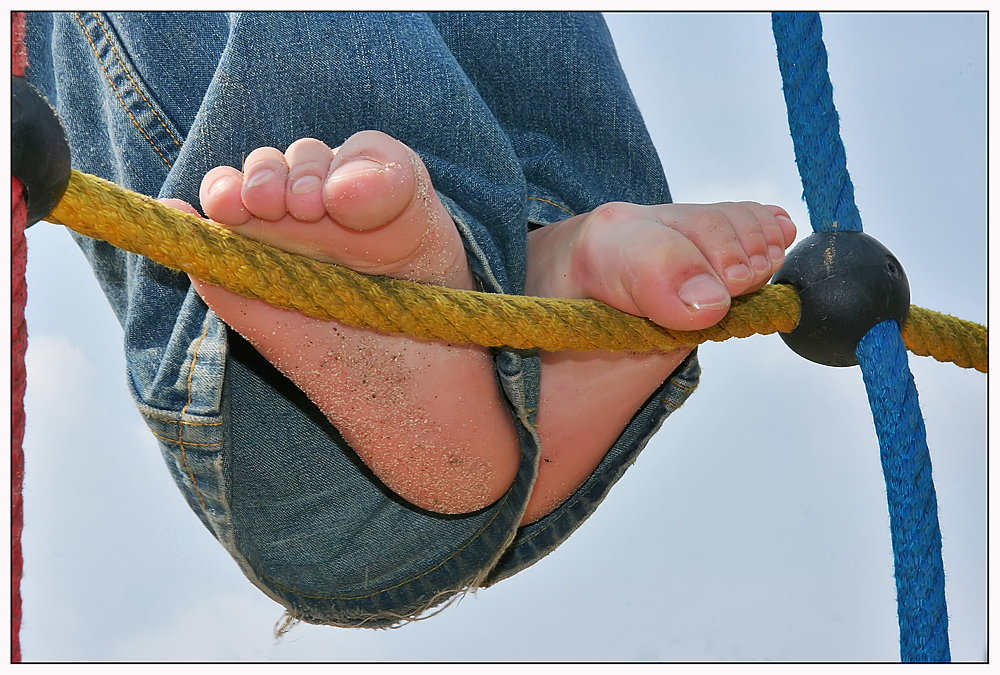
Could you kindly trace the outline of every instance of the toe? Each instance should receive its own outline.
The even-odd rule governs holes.
[[[365,131],[354,135],[338,148],[324,190],[324,202],[330,218],[340,226],[330,237],[336,237],[344,264],[373,273],[452,287],[471,288],[472,283],[461,238],[449,214],[434,191],[429,174],[419,157],[404,144],[381,132]]]
[[[700,311],[707,310],[711,311],[728,309],[730,302],[730,296],[728,290],[719,278],[709,271],[703,271],[683,281],[677,288],[677,296],[690,311]]]
[[[785,262],[785,251],[794,241],[796,229],[787,212],[777,206],[765,206],[755,203],[745,203],[746,207],[752,212],[756,222],[752,253],[757,259],[759,271],[753,283],[745,292],[755,291],[765,285]]]
[[[418,178],[417,173],[423,168],[418,159],[405,145],[380,132],[366,131],[353,135],[338,150],[324,188],[324,195],[327,212],[341,225],[357,231],[366,231],[378,228],[398,218],[413,201]]]
[[[774,245],[779,245],[784,250],[791,246],[797,235],[797,228],[786,210],[778,206],[770,205],[764,205],[764,207],[773,217],[780,235],[775,237]]]
[[[682,330],[699,330],[715,324],[724,316],[731,306],[731,293],[710,262],[690,240],[670,230],[666,230],[660,241],[651,248],[653,254],[650,259],[670,260],[669,265],[647,266],[643,275],[636,275],[637,282],[630,291],[642,315],[667,328]]]
[[[255,150],[248,155],[244,163],[242,190],[241,194],[244,205],[250,214],[264,220],[278,220],[286,214],[285,193],[288,170],[283,153],[272,147],[263,147]]]
[[[746,207],[752,212],[764,242],[764,250],[761,254],[767,258],[766,282],[770,277],[784,263],[784,252],[791,240],[786,241],[783,224],[779,222],[773,210],[765,206],[755,203],[746,203]],[[789,219],[787,223],[795,230]]]
[[[692,240],[643,212],[644,207],[622,204],[606,205],[590,214],[575,246],[572,258],[572,275],[584,297],[592,297],[624,311],[646,317],[663,327],[679,330],[698,330],[714,324],[724,316],[731,303],[730,294],[712,264]]]
[[[208,173],[202,187],[202,203],[209,217],[244,236],[313,259],[341,264],[362,272],[468,289],[473,287],[462,240],[450,216],[433,189],[426,167],[408,147],[381,132],[360,132],[335,150],[315,139],[302,139],[292,144],[284,154],[273,148],[258,148],[247,157],[243,173],[225,166]]]
[[[294,142],[285,152],[285,158],[288,168],[286,187],[285,202],[288,213],[300,221],[317,222],[326,215],[323,199],[323,184],[329,173],[334,153],[326,144],[316,139],[305,138]]]
[[[165,198],[157,200],[164,205],[191,215],[201,217],[195,208],[188,203],[182,200],[173,198]]]
[[[736,296],[755,291],[764,285],[784,262],[784,250],[794,237],[794,226],[787,217],[781,223],[772,210],[754,202],[710,204],[699,208],[693,213],[687,213],[684,227],[675,227],[696,245],[731,295]]]
[[[743,205],[732,203],[721,203],[710,205],[695,206],[687,205],[667,205],[656,210],[659,220],[670,229],[688,239],[707,262],[716,277],[721,280],[730,295],[738,295],[765,281],[769,266],[766,241],[753,213]]]
[[[783,249],[771,246],[781,241],[780,231],[774,223],[773,217],[758,204],[747,202],[714,205],[719,214],[720,228],[726,231],[719,242],[705,242],[696,235],[692,237],[724,281],[733,296],[753,291],[767,282],[774,270],[775,259],[783,260]]]
[[[243,203],[241,193],[243,181],[243,174],[236,169],[225,165],[211,170],[204,176],[201,184],[199,198],[206,216],[221,224],[228,225],[240,225],[247,222],[251,216]]]

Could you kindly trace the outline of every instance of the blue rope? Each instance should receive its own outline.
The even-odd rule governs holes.
[[[774,13],[772,17],[790,129],[811,223],[814,231],[828,231],[833,229],[851,231],[862,231],[862,223],[854,198],[854,190],[846,165],[846,155],[840,135],[838,115],[833,103],[832,88],[827,66],[827,54],[822,38],[822,30],[819,15],[815,13]]]
[[[880,456],[887,488],[895,569],[902,661],[950,661],[940,535],[935,494],[923,420],[920,412],[916,388],[908,366],[906,350],[895,321],[885,321],[874,327],[859,343],[857,353],[873,414],[880,447]]]
[[[874,418],[886,486],[896,578],[901,661],[908,662],[950,661],[941,541],[929,453],[916,388],[908,366],[907,356],[896,321],[886,321],[873,328],[859,343],[857,353]],[[820,19],[817,13],[773,13],[772,22],[794,148],[813,231],[863,230],[846,164],[846,156],[840,136],[838,115],[834,106]]]

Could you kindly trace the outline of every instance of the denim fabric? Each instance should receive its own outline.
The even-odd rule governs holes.
[[[283,148],[300,137],[313,136],[335,147],[359,129],[378,129],[397,138],[418,152],[463,237],[477,282],[486,292],[523,292],[528,224],[544,226],[615,200],[649,204],[671,201],[665,178],[600,16],[585,14],[381,14],[78,13],[28,15],[29,77],[58,109],[69,135],[74,167],[152,196],[181,198],[197,206],[201,175],[218,164],[238,166],[259,145]],[[124,345],[130,390],[186,500],[251,581],[300,619],[316,623],[381,627],[414,616],[464,590],[507,578],[553,550],[588,517],[666,418],[696,386],[699,369],[694,355],[644,405],[589,480],[554,513],[524,528],[517,528],[537,470],[538,440],[534,426],[539,384],[539,359],[534,351],[497,350],[495,365],[500,386],[517,424],[523,457],[514,485],[499,502],[471,515],[445,516],[424,512],[393,495],[365,468],[337,431],[308,399],[208,310],[183,275],[95,240],[76,236],[124,329]]]

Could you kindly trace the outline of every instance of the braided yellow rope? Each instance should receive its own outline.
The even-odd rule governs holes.
[[[347,268],[303,258],[250,240],[91,175],[73,171],[66,193],[48,218],[81,233],[241,294],[320,318],[423,338],[518,348],[632,351],[666,350],[736,337],[792,331],[799,319],[799,299],[792,287],[773,285],[734,300],[730,313],[718,324],[704,331],[673,331],[591,300],[566,300],[460,291],[359,274]],[[986,372],[987,328],[914,306],[902,335],[913,352]]]
[[[901,333],[907,349],[919,356],[931,356],[940,362],[951,362],[965,368],[973,368],[985,374],[988,370],[988,330],[986,326],[915,306],[911,306],[907,321]]]

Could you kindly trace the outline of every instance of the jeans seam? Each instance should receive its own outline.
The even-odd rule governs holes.
[[[661,397],[661,402],[669,406],[674,410],[678,409],[687,400],[687,396],[685,396],[685,400],[678,404],[676,404],[666,396]],[[696,387],[685,386],[677,383],[672,385],[675,389],[679,389],[683,391],[688,392],[688,396],[695,391]]]
[[[138,94],[167,134],[178,148],[182,148],[182,142],[175,136],[156,110],[144,93],[142,89],[133,77],[121,56],[104,24],[101,20],[99,15],[95,13],[95,18],[106,38],[110,49],[121,67],[123,72]]]
[[[568,513],[570,509],[590,493],[594,489],[602,483],[595,481],[592,485],[570,502],[570,501],[565,502],[560,509],[561,512],[547,524],[529,537],[518,543],[517,546],[523,545],[533,540],[548,530],[564,516]],[[672,390],[680,389],[688,392],[688,395],[694,391],[694,387],[690,387],[671,381],[670,386]],[[681,407],[672,403],[664,396],[660,400],[675,410]]]
[[[171,419],[167,417],[161,417],[148,413],[143,413],[147,418],[168,423],[189,426],[197,426],[201,427],[208,426],[222,426],[225,422],[187,422],[189,421]]]
[[[223,442],[207,443],[196,443],[184,441],[175,438],[171,438],[158,433],[155,431],[151,430],[151,433],[156,437],[168,443],[178,445],[183,450],[183,446],[192,447],[215,447],[223,445]]]
[[[559,515],[553,519],[543,527],[529,537],[518,543],[518,547],[531,541],[547,531],[568,513],[572,507],[587,496],[594,488],[598,487],[599,483],[595,482],[586,490],[570,502],[566,502],[561,506]]]
[[[168,167],[172,169],[172,164],[141,125],[123,98],[111,75],[105,66],[99,50],[83,21],[79,12],[73,14],[89,43],[99,65],[116,97],[124,110],[134,125]],[[104,34],[109,49],[114,55],[125,75],[132,84],[138,94],[146,104],[154,117],[158,120],[175,144],[180,148],[181,144],[167,126],[137,85],[118,53],[109,34],[97,12],[92,12],[98,26]]]
[[[185,468],[192,483],[192,486],[199,499],[206,518],[209,516],[207,506],[204,497],[199,488],[194,474],[187,460],[186,445],[183,439],[183,425],[178,425],[178,434],[176,442],[181,450],[181,458]],[[195,367],[198,357],[198,351],[203,341],[207,334],[209,325],[206,321],[201,335],[195,344],[194,351],[189,370],[187,381],[187,386],[188,400],[181,412],[182,417],[192,402],[192,385]],[[206,444],[190,443],[190,447],[201,446],[205,446]]]

